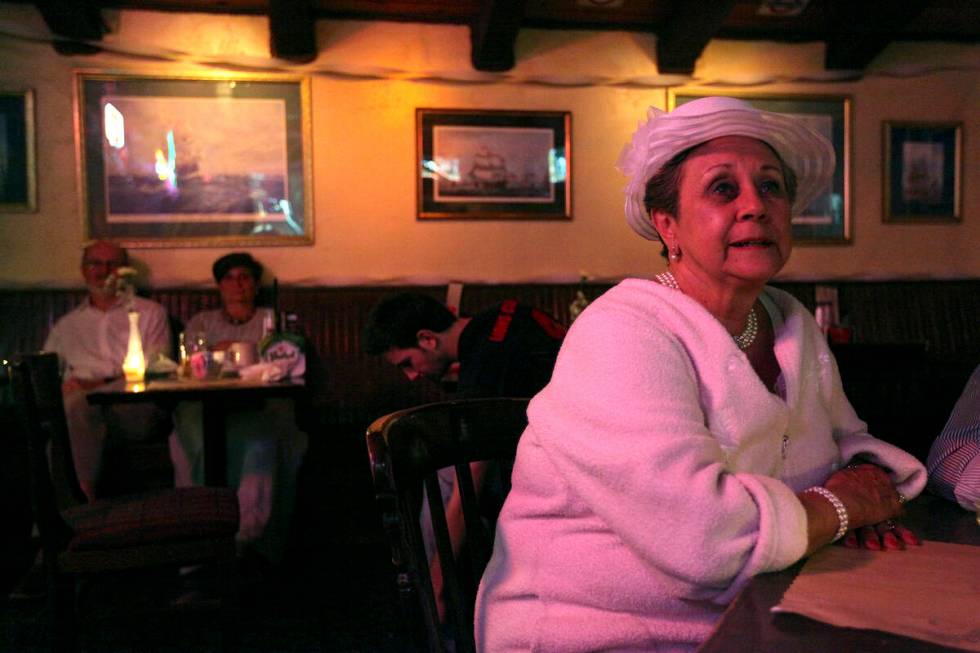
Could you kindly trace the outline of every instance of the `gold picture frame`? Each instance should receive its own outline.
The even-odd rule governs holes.
[[[417,146],[417,219],[548,220],[571,220],[571,113],[564,111],[523,111],[418,108],[416,112]]]
[[[200,75],[172,76],[76,72],[75,115],[79,182],[83,197],[82,207],[88,238],[110,238],[130,247],[310,246],[314,240],[311,156],[310,81],[306,77],[290,75]]]

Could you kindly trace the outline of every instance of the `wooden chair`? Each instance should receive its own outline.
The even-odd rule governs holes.
[[[377,419],[369,428],[366,437],[376,495],[395,566],[400,597],[420,648],[435,652],[447,651],[445,637],[451,639],[458,653],[474,651],[473,614],[476,590],[491,553],[498,504],[481,511],[468,463],[479,461],[501,461],[487,470],[497,478],[484,478],[483,487],[498,486],[502,497],[510,488],[510,472],[518,441],[526,425],[527,399],[500,398],[446,401],[395,412]],[[437,471],[454,466],[461,497],[465,524],[465,545],[458,558],[453,556]],[[420,522],[423,496],[427,497],[432,517],[431,521],[442,570],[446,608],[446,628],[440,626]]]
[[[77,649],[78,596],[81,579],[155,567],[189,565],[208,562],[221,563],[225,574],[233,574],[236,551],[234,536],[238,527],[238,504],[234,489],[203,487],[166,489],[143,494],[86,502],[75,475],[62,397],[57,356],[53,352],[20,356],[9,371],[24,433],[28,439],[32,510],[40,538],[43,563],[47,580],[51,645],[57,652]],[[223,644],[226,649],[236,647],[236,636],[228,621]],[[227,610],[234,604],[232,600],[224,605]]]

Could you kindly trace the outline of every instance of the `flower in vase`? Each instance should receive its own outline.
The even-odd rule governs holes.
[[[135,268],[127,266],[120,266],[106,278],[105,283],[106,291],[117,296],[123,297],[127,308],[131,310],[135,291],[135,280],[138,275],[138,271]]]

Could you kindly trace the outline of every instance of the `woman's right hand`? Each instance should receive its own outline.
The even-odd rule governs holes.
[[[864,527],[872,527],[886,522],[900,516],[903,509],[899,494],[887,472],[879,466],[867,462],[848,466],[832,474],[825,483],[825,487],[839,497],[847,509],[850,526],[855,530]]]
[[[922,544],[921,540],[914,532],[898,522],[890,519],[871,526],[866,526],[849,531],[842,540],[843,547],[852,548],[862,548],[872,550],[903,550],[908,546],[917,546]]]

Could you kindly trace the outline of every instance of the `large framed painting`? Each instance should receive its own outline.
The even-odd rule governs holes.
[[[34,96],[32,91],[8,91],[0,90],[0,213],[11,212],[36,212],[36,176],[34,114]]]
[[[421,108],[416,111],[417,141],[417,202],[419,219],[505,219],[550,220],[571,218],[571,116],[569,112],[429,109]]]
[[[957,222],[961,220],[962,123],[937,123],[883,122],[884,222]]]
[[[851,145],[851,99],[847,96],[773,95],[753,95],[727,94],[745,101],[760,109],[789,114],[801,120],[828,138],[833,145],[836,156],[836,165],[833,179],[826,189],[807,207],[799,215],[793,216],[792,229],[795,242],[807,244],[841,244],[849,242],[851,237],[850,159]],[[668,102],[670,109],[704,95],[671,91]]]
[[[292,76],[143,76],[139,75],[76,73],[76,132],[80,185],[83,190],[82,209],[90,238],[111,238],[132,247],[309,245],[314,241],[310,142],[309,79]]]

